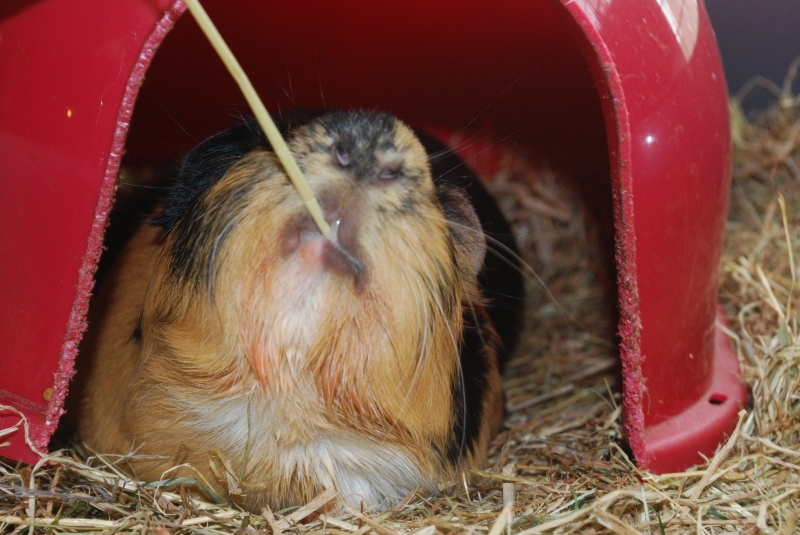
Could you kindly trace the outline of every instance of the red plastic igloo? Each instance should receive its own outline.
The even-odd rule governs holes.
[[[489,0],[320,3],[309,0],[282,2],[205,0],[206,7],[271,110],[315,107],[384,109],[411,123],[438,131],[461,131],[506,139],[584,181],[613,214],[627,436],[640,466],[659,472],[683,469],[711,453],[733,425],[746,396],[735,357],[717,323],[717,275],[730,182],[730,137],[725,82],[713,34],[701,0]],[[0,431],[27,417],[34,448],[45,449],[58,421],[71,377],[122,154],[136,162],[179,155],[205,136],[230,125],[232,110],[243,109],[240,94],[179,0],[7,0],[0,5],[0,406]],[[31,461],[36,458],[20,430],[2,438],[12,443],[0,455]]]

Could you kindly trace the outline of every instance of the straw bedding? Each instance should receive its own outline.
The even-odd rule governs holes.
[[[797,533],[800,528],[800,342],[800,269],[800,100],[786,91],[775,109],[748,123],[733,102],[734,179],[721,273],[720,298],[728,318],[731,337],[752,396],[733,436],[706,462],[683,473],[657,476],[638,470],[629,458],[621,431],[621,391],[614,339],[613,297],[589,253],[594,243],[586,228],[578,196],[551,174],[511,160],[491,187],[516,228],[525,257],[559,302],[555,304],[535,280],[530,281],[526,328],[520,348],[508,366],[505,382],[509,413],[503,430],[493,443],[489,467],[475,473],[470,487],[460,482],[438,494],[412,493],[393,509],[380,514],[353,510],[326,515],[324,506],[336,498],[332,490],[302,508],[248,515],[233,507],[201,502],[186,493],[191,480],[166,480],[146,485],[131,479],[115,467],[125,460],[115,457],[81,459],[72,449],[47,454],[33,467],[0,462],[0,532],[238,533],[351,534],[448,534],[619,533]]]

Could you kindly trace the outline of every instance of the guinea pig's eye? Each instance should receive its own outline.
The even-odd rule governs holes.
[[[401,176],[401,170],[397,167],[386,167],[388,168],[381,169],[377,177],[382,180],[395,180]]]
[[[344,149],[337,145],[334,149],[334,154],[336,158],[340,165],[345,166],[345,167],[349,165],[351,161],[351,156],[350,152]]]

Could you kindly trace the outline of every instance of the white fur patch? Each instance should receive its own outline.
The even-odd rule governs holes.
[[[357,509],[362,502],[368,507],[384,508],[395,504],[412,490],[431,483],[424,480],[417,466],[405,455],[385,444],[379,445],[363,438],[334,433],[329,433],[307,444],[295,446],[293,450],[287,450],[281,453],[287,463],[295,462],[305,471],[315,474],[315,479],[325,486],[333,486],[339,492],[341,499]]]
[[[258,474],[258,466],[268,464],[283,473],[268,475],[272,482],[282,479],[289,485],[311,480],[321,487],[336,489],[343,501],[358,509],[363,502],[365,507],[382,509],[395,504],[411,491],[421,487],[435,486],[433,482],[425,478],[413,460],[399,449],[386,442],[381,443],[350,430],[337,428],[325,420],[318,402],[309,402],[315,395],[304,396],[298,392],[294,402],[284,399],[276,403],[264,402],[261,391],[250,403],[250,438],[247,472]],[[203,413],[196,412],[192,415],[193,427],[224,452],[234,466],[241,462],[248,439],[248,400],[243,397],[222,399],[210,409],[207,403]],[[254,476],[263,480],[264,474]]]

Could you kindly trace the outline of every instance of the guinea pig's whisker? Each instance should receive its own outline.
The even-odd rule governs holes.
[[[520,297],[496,291],[497,290],[490,290],[483,288],[484,297],[490,297],[494,296],[517,300],[518,301],[526,303],[542,303],[550,300],[540,299],[535,299]],[[605,296],[601,295],[595,295],[590,297],[575,299],[560,299],[559,303],[582,303],[592,301],[599,301],[605,299]],[[494,254],[497,252],[489,250]]]
[[[426,292],[416,284],[419,295],[427,294],[433,297],[433,301],[442,319],[445,323],[455,350],[458,351],[458,345],[447,315],[446,315],[438,293],[435,289],[435,285],[427,275],[420,278],[428,291]],[[427,338],[428,330],[426,326],[431,325],[428,315],[428,308],[423,306],[424,315],[423,332],[425,333],[423,341],[423,346],[426,357],[428,353],[427,348]],[[425,265],[417,252],[413,252],[417,257],[417,261],[416,265]],[[408,277],[404,266],[403,270],[404,276]],[[413,247],[408,249],[414,251]]]
[[[483,333],[483,329],[479,328],[480,324],[481,324],[476,311],[473,303],[469,302],[468,304],[474,325],[476,329],[476,332],[481,342],[482,346],[487,347],[487,342],[484,337]]]
[[[463,137],[459,134],[455,134],[449,139],[447,147],[437,152],[430,155],[429,157],[432,162],[438,158],[449,156],[454,154],[458,155],[458,151],[462,151],[476,147],[481,145],[482,139],[476,136]],[[434,182],[444,177],[450,171],[447,171],[434,178]],[[499,142],[492,142],[488,148],[494,147]]]
[[[130,183],[120,179],[118,182],[120,185],[128,187],[133,187],[147,189],[164,190],[168,190],[172,189],[168,186],[153,186],[141,184]]]
[[[546,284],[539,276],[533,267],[529,264],[518,254],[497,239],[485,233],[483,235],[487,243],[487,251],[492,253],[526,278],[532,275],[533,279],[527,278],[541,285],[555,303],[559,303],[550,293]],[[428,216],[428,219],[436,221],[445,221],[448,225],[466,230],[470,233],[474,233],[474,229],[466,225],[460,224],[454,221],[448,220],[441,218]],[[519,266],[513,262],[519,262]]]
[[[487,247],[487,252],[491,253],[501,260],[528,280],[535,282],[543,289],[552,303],[557,307],[559,312],[565,320],[586,332],[593,334],[579,322],[562,306],[560,301],[554,296],[550,289],[535,269],[520,256],[510,248],[498,239],[483,233],[483,237],[486,239]],[[476,232],[472,227],[438,217],[428,216],[426,218],[435,221],[444,221],[449,225],[466,231],[465,236]],[[519,262],[519,266],[514,262]]]
[[[536,282],[544,291],[551,302],[555,305],[566,322],[604,343],[610,343],[608,340],[594,333],[580,322],[568,311],[562,306],[562,302],[554,296],[545,282],[532,266],[513,250],[495,238],[484,233],[484,237],[487,242],[487,251],[493,254],[520,274],[529,281]],[[441,218],[428,216],[428,220],[445,221],[448,225],[465,230],[469,233],[474,233],[474,228],[452,221]]]
[[[430,323],[429,311],[424,298],[420,297],[426,294],[420,286],[419,280],[410,277],[407,271],[406,266],[402,266],[403,275],[409,284],[413,294],[416,308],[418,312],[422,311],[416,315],[423,318],[419,329],[423,334],[422,340],[419,347],[420,353],[408,391],[411,391],[424,366],[425,361],[429,358],[430,353],[428,349],[428,327]]]
[[[515,131],[510,133],[503,137],[498,139],[492,143],[488,144],[481,150],[467,159],[463,159],[459,164],[443,172],[432,180],[436,183],[441,179],[456,169],[463,166],[469,168],[470,160],[474,160],[483,153],[492,149],[496,146],[500,145],[506,140],[511,138],[523,130],[521,127]],[[462,149],[465,147],[477,144],[479,142],[475,141],[467,145],[461,144],[451,149],[453,153],[456,153],[456,149]]]
[[[513,259],[519,261],[522,268],[519,272],[524,276],[528,275],[532,276],[535,280],[543,289],[552,303],[556,306],[564,319],[571,325],[590,335],[597,340],[608,344],[610,341],[596,334],[578,320],[568,311],[562,306],[562,302],[557,299],[551,292],[548,286],[535,270],[516,253],[501,242],[489,236],[486,236],[487,241],[491,241],[496,246],[504,252],[507,256],[500,254],[493,250],[496,255],[507,264],[514,266],[513,262],[509,260],[509,256]]]
[[[406,271],[405,265],[402,269],[405,278],[409,282],[417,311],[417,317],[422,317],[421,328],[423,335],[421,343],[419,347],[420,352],[408,390],[410,392],[413,388],[427,358],[429,354],[428,347],[428,331],[429,319],[428,310],[420,296],[424,294],[418,283],[411,284],[411,280]]]
[[[412,282],[415,280],[408,273],[405,266],[401,266],[402,273],[412,293],[417,311],[417,317],[423,317],[420,328],[423,334],[422,342],[419,347],[420,351],[410,383],[406,389],[403,401],[392,424],[386,431],[380,443],[382,444],[389,439],[408,403],[411,394],[424,366],[424,362],[429,358],[428,343],[428,331],[427,327],[429,323],[428,309],[424,306],[423,301],[420,296],[424,293],[417,282]],[[404,383],[400,380],[398,387]]]
[[[462,128],[460,133],[462,134],[476,121],[485,113],[507,92],[530,73],[534,70],[531,69],[522,74],[509,84],[501,91],[479,112]]]
[[[454,333],[448,317],[441,302],[440,297],[429,277],[421,277],[428,290],[428,294],[434,297],[434,302],[445,325],[454,349],[456,356],[456,367],[460,386],[462,415],[462,423],[466,424],[466,393],[463,370],[461,364],[459,342]],[[418,265],[425,265],[421,260],[418,253],[414,252],[417,257]],[[466,436],[462,435],[462,452],[464,448]]]
[[[440,295],[436,290],[435,286],[432,282],[429,277],[421,277],[425,284],[430,295],[434,297],[434,302],[438,311],[446,326],[455,350],[458,351],[458,344],[440,299]],[[418,265],[424,265],[417,254]]]

